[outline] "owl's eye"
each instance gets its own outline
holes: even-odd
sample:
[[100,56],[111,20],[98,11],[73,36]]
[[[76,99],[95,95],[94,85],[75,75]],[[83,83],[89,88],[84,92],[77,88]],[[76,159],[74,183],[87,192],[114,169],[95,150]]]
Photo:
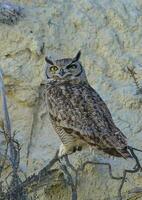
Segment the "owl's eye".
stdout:
[[58,67],[56,66],[51,66],[50,69],[51,72],[53,73],[57,71],[58,69]]
[[67,69],[76,69],[77,67],[77,65],[71,65],[67,66]]

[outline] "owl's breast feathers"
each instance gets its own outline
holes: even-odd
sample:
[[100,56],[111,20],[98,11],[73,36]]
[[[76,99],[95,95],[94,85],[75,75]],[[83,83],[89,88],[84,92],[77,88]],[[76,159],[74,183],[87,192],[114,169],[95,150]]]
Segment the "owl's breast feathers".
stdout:
[[74,134],[74,136],[77,136],[85,141],[92,146],[94,146],[103,151],[111,155],[126,158],[131,156],[127,150],[127,140],[123,133],[118,129],[114,123],[111,115],[109,110],[104,102],[95,90],[87,83],[82,84],[62,83],[58,83],[56,82],[47,88],[47,95],[49,110],[50,115],[55,126],[61,127],[64,129],[69,129],[68,134]]

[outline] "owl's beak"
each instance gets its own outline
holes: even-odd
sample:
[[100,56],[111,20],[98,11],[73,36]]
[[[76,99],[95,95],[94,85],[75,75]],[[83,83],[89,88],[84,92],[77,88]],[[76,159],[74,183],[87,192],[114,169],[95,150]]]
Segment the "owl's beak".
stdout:
[[65,72],[64,69],[60,69],[59,74],[62,76],[64,76]]

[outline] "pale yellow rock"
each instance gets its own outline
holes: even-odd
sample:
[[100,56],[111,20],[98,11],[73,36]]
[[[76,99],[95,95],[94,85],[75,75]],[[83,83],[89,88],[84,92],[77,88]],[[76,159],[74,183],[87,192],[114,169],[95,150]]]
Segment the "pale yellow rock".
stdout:
[[[85,67],[88,78],[92,86],[96,89],[106,102],[111,112],[116,123],[128,138],[129,144],[142,149],[142,93],[138,93],[133,79],[128,72],[127,67],[135,67],[137,80],[142,88],[142,4],[140,0],[93,0],[81,0],[77,1],[57,0],[11,0],[11,2],[21,5],[24,9],[25,17],[19,21],[17,25],[10,26],[5,24],[0,24],[0,66],[3,70],[4,74],[4,80],[7,92],[8,105],[13,131],[16,130],[16,137],[19,141],[21,145],[21,159],[20,168],[28,175],[34,172],[37,172],[51,160],[56,150],[59,146],[60,142],[49,121],[48,114],[48,110],[41,99],[41,84],[46,81],[44,72],[45,68],[44,55],[52,56],[54,59],[64,57],[73,57],[80,48],[82,51],[82,63]],[[87,167],[80,177],[78,189],[78,200],[103,200],[108,199],[113,200],[117,195],[117,191],[120,181],[113,181],[109,178],[107,167],[99,166],[92,167]],[[84,151],[71,157],[72,162],[77,166],[87,159],[110,162],[113,167],[114,173],[121,175],[124,167],[130,167],[134,165],[133,161],[120,159],[111,159],[104,155],[97,152]],[[70,200],[70,189],[65,186],[63,182],[61,184],[53,179],[52,184],[42,188],[37,192],[40,200]],[[138,175],[130,176],[130,180],[124,188],[124,192],[142,185],[142,178],[139,173]],[[3,154],[4,150],[4,137],[0,134],[0,153]],[[142,158],[142,154],[138,153],[139,157]]]

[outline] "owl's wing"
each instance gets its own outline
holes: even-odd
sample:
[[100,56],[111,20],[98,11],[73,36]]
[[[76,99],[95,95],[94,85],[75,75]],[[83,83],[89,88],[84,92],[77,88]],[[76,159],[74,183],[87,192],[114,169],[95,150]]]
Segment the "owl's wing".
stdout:
[[[115,125],[110,114],[109,110],[104,102],[95,90],[89,85],[85,84],[86,85],[67,85],[64,89],[58,88],[58,91],[56,95],[56,102],[53,97],[52,102],[54,107],[54,112],[51,113],[52,117],[57,121],[58,125],[65,129],[72,130],[72,132],[85,140],[89,143],[107,152],[111,149],[116,149],[119,154],[124,154],[121,152],[119,152],[119,149],[123,149],[127,146],[127,142],[126,138],[123,134]],[[125,156],[126,155],[120,155]]]

